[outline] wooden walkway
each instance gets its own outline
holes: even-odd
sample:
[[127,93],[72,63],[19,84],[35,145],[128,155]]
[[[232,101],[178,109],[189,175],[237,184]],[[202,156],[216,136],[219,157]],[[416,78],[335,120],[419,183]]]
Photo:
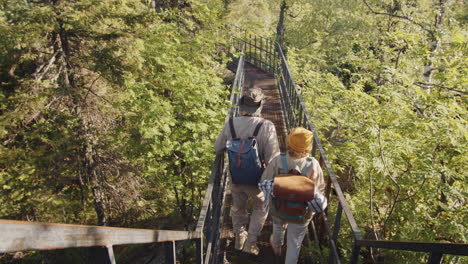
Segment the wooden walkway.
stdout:
[[[284,256],[281,258],[274,256],[269,240],[270,235],[272,231],[272,221],[269,216],[267,219],[261,235],[258,239],[258,245],[260,249],[260,254],[255,256],[238,251],[234,249],[234,235],[232,229],[232,220],[230,216],[230,209],[232,200],[228,187],[226,198],[225,208],[223,210],[223,220],[222,229],[220,233],[220,246],[217,263],[239,263],[243,264],[258,263],[266,263],[270,264],[279,263],[284,263]],[[273,122],[276,128],[281,151],[285,151],[286,144],[285,143],[286,133],[287,133],[282,111],[279,91],[276,85],[276,81],[274,76],[255,67],[248,63],[245,63],[245,74],[244,91],[251,87],[256,86],[262,89],[266,97],[266,100],[262,110],[262,117],[263,117]]]

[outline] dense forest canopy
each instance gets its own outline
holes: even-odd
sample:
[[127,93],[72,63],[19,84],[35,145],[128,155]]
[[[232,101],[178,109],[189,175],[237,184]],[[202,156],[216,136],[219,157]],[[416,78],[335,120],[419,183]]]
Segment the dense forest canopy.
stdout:
[[361,224],[370,227],[372,237],[382,239],[433,240],[466,242],[465,220],[467,215],[466,203],[467,135],[467,86],[466,32],[463,27],[467,15],[459,11],[464,3],[460,1],[358,1],[310,1],[290,4],[284,39],[297,83],[302,90],[313,119],[322,132],[322,139],[326,140],[328,154],[333,156],[335,169],[349,192],[349,200],[355,208],[356,217]]
[[54,0],[0,0],[0,218],[34,221],[156,228],[191,228],[197,215],[213,159],[213,142],[224,121],[230,88],[225,82],[229,48],[226,25],[235,24],[255,34],[278,39],[287,53],[288,63],[355,216],[366,237],[373,239],[431,241],[467,243],[467,177],[468,165],[467,12],[464,0],[194,0],[180,1],[114,0],[108,1],[86,0],[76,1]]
[[219,48],[225,44],[221,27],[222,3],[198,1],[161,5],[159,14],[149,2],[134,0],[98,1],[1,1],[2,12],[0,28],[2,36],[0,48],[1,109],[0,184],[0,217],[36,221],[128,226],[136,225],[141,221],[163,217],[178,208],[184,219],[191,219],[197,210],[213,156],[212,143],[219,126],[223,121],[229,89],[224,86],[221,77],[227,55]]
[[286,1],[287,7],[285,25],[284,45],[288,51],[288,60],[298,86],[302,92],[313,121],[318,128],[335,171],[338,175],[359,225],[364,228],[366,237],[374,239],[454,242],[467,243],[466,221],[468,214],[466,205],[468,156],[467,149],[468,126],[467,121],[467,74],[466,7],[462,1],[333,1]]

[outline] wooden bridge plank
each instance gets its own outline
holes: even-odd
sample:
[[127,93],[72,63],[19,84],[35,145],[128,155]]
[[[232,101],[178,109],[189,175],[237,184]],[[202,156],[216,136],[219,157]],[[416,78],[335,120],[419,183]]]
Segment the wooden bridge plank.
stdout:
[[266,97],[266,99],[262,111],[262,117],[269,120],[273,122],[275,126],[281,151],[283,152],[286,151],[286,143],[285,141],[287,134],[286,126],[284,122],[284,117],[282,109],[280,95],[278,87],[276,85],[276,81],[275,76],[260,69],[254,66],[249,63],[245,63],[245,74],[244,91],[249,88],[256,86],[262,89]]

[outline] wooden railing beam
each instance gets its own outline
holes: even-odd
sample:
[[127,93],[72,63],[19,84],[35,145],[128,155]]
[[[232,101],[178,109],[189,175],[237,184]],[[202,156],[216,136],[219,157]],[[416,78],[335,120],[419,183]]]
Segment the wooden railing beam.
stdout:
[[113,245],[126,244],[140,244],[184,240],[197,239],[201,237],[201,233],[193,231],[145,230],[147,229],[137,229],[80,225],[60,224],[30,222],[7,220],[0,220],[0,233],[2,237],[0,240],[0,253],[34,250],[45,250],[67,248],[88,247],[101,246],[108,247]]

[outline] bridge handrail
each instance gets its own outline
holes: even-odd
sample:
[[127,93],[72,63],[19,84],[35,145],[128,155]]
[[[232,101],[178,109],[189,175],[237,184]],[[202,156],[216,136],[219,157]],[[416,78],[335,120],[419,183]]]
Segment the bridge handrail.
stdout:
[[0,252],[6,253],[10,252],[36,250],[44,250],[83,247],[108,246],[126,244],[140,244],[162,242],[186,240],[197,239],[201,237],[201,232],[195,231],[154,230],[129,228],[109,227],[82,225],[31,222],[11,220],[0,220],[0,233],[2,237],[0,240]]
[[242,95],[242,88],[244,84],[245,74],[244,67],[246,59],[245,54],[245,49],[246,45],[244,41],[240,47],[240,51],[242,55],[239,57],[238,62],[236,73],[232,86],[231,95],[230,99],[231,105],[228,112],[226,119],[228,118],[237,116],[239,112],[239,101]]
[[[204,253],[207,252],[205,262],[208,263],[211,257],[210,252],[216,252],[218,234],[213,234],[210,229],[214,225],[221,225],[220,216],[224,200],[224,188],[226,179],[224,153],[217,154],[213,164],[211,173],[195,231],[156,230],[97,226],[32,222],[0,219],[0,233],[2,237],[0,241],[0,253],[5,253],[21,251],[62,249],[67,248],[90,247],[107,247],[107,259],[101,260],[108,263],[116,263],[113,251],[113,245],[157,243],[164,242],[171,242],[166,245],[166,263],[176,263],[175,248],[175,241],[196,240],[197,244],[197,263],[204,263]],[[208,238],[206,247],[202,246],[204,237]]]
[[217,155],[213,164],[207,188],[205,192],[205,195],[201,208],[195,231],[198,232],[202,232],[204,229],[206,220],[207,220],[209,210],[210,210],[212,199],[212,194],[218,169],[220,167],[219,163],[221,162],[222,157],[221,155]]
[[[213,164],[212,171],[201,210],[200,215],[196,229],[196,231],[203,234],[197,244],[197,263],[209,263],[213,259],[213,255],[217,250],[218,244],[219,228],[213,228],[218,226],[222,223],[221,219],[222,209],[224,205],[224,191],[226,183],[225,157],[224,153],[218,153]],[[206,245],[202,245],[204,240],[206,240]]]
[[359,246],[370,247],[386,249],[394,249],[399,250],[404,249],[409,251],[424,252],[429,252],[437,254],[446,254],[468,256],[468,245],[460,243],[441,243],[443,242],[436,243],[430,242],[408,241],[399,241],[377,240],[372,240],[363,239],[355,242]]

